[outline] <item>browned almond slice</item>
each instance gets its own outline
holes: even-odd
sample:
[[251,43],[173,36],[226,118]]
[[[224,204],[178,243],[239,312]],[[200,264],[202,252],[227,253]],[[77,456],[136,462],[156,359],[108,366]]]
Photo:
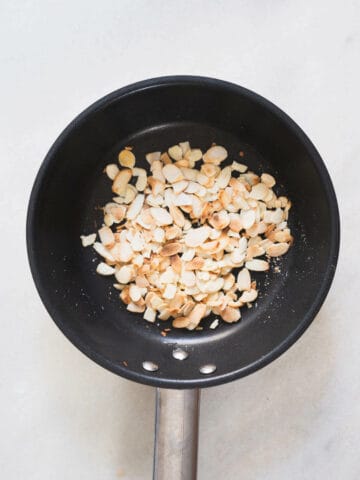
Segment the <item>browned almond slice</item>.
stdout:
[[182,262],[179,256],[177,254],[170,257],[170,259],[171,265],[174,271],[178,274],[180,274],[182,269]]
[[178,317],[173,320],[172,325],[175,328],[186,328],[190,323],[190,319],[187,317]]
[[238,321],[241,317],[240,311],[238,308],[226,307],[225,309],[221,311],[221,316],[224,321],[228,323],[233,323]]
[[194,163],[200,160],[201,160],[203,155],[201,150],[199,149],[190,149],[192,150],[188,150],[185,154],[185,159],[189,161]]
[[228,226],[230,222],[230,217],[228,213],[226,211],[222,210],[222,211],[215,213],[210,217],[208,221],[212,227],[218,230],[222,230]]
[[266,253],[271,257],[277,257],[283,255],[287,252],[289,248],[289,244],[287,243],[278,243],[270,246],[266,249]]
[[218,165],[227,158],[228,154],[227,150],[224,147],[216,145],[207,150],[207,151],[203,156],[204,163],[211,163],[215,165]]
[[169,243],[167,244],[161,249],[160,254],[162,256],[172,256],[177,254],[181,252],[182,248],[181,244],[177,242],[173,242],[175,243]]
[[183,155],[181,147],[178,145],[174,145],[168,149],[168,153],[171,158],[177,161],[181,160]]
[[251,245],[253,246],[249,246],[247,250],[246,260],[249,260],[253,258],[254,257],[260,256],[265,254],[265,249],[259,245]]
[[106,226],[98,230],[99,237],[102,244],[106,247],[110,247],[114,244],[115,240],[114,234],[110,228]]
[[203,258],[199,257],[194,257],[191,261],[186,263],[185,268],[187,270],[198,270],[202,268],[205,262],[205,261]]
[[112,187],[113,192],[120,196],[125,194],[127,186],[132,176],[132,171],[129,169],[122,169],[117,175],[114,180]]
[[123,149],[119,154],[118,158],[119,162],[122,167],[133,168],[135,164],[135,155],[129,150]]
[[201,303],[196,305],[195,306],[193,310],[192,310],[188,316],[189,317],[190,321],[186,328],[190,330],[192,330],[196,328],[200,322],[203,317],[205,316],[206,310],[206,305]]
[[159,161],[160,160],[161,152],[157,151],[159,152],[151,152],[147,154],[146,155],[146,159],[150,165],[155,161]]
[[227,187],[231,178],[231,171],[232,171],[230,166],[228,166],[221,170],[221,171],[219,175],[216,180],[217,184],[218,184],[219,188],[224,189]]

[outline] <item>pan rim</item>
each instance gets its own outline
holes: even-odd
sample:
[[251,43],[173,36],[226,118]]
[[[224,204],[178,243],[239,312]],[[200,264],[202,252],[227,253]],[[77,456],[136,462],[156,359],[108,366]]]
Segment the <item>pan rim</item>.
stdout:
[[[26,225],[26,241],[29,265],[35,285],[42,302],[53,321],[72,344],[93,361],[115,374],[136,382],[162,388],[201,388],[219,385],[248,375],[264,367],[276,359],[286,351],[297,341],[310,325],[323,305],[332,283],[337,265],[340,243],[340,223],[338,203],[331,179],[323,160],[314,145],[304,132],[287,114],[274,104],[260,95],[246,88],[227,81],[203,76],[177,75],[152,78],[134,83],[116,90],[104,96],[90,105],[70,122],[56,139],[44,159],[36,176],[31,192],[28,207]],[[36,212],[36,200],[46,172],[58,148],[71,132],[91,114],[121,98],[141,91],[168,85],[175,86],[189,85],[190,84],[218,87],[223,88],[231,92],[248,97],[268,110],[285,123],[287,128],[297,136],[306,149],[321,178],[331,210],[331,220],[330,253],[322,284],[311,306],[296,329],[281,343],[267,354],[245,367],[223,374],[214,374],[210,376],[191,380],[179,380],[171,378],[158,377],[153,374],[145,372],[141,373],[130,370],[121,364],[114,364],[98,352],[91,348],[77,336],[65,322],[58,318],[51,304],[47,299],[46,290],[41,283],[40,274],[34,256],[33,233],[32,225]]]

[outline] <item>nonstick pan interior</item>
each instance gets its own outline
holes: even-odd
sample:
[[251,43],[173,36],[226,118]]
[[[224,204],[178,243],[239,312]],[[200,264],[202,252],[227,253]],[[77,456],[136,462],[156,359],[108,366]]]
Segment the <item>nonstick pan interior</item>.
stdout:
[[[34,278],[41,297],[51,316],[67,337],[88,356],[111,371],[133,380],[156,386],[180,388],[201,387],[218,384],[249,374],[277,357],[295,341],[311,322],[321,305],[330,286],[336,265],[339,241],[339,227],[337,203],[328,174],[317,152],[302,131],[280,110],[254,93],[226,82],[196,77],[171,77],[142,82],[113,93],[91,106],[66,128],[50,150],[36,179],[29,206],[27,232],[29,258]],[[103,173],[105,164],[116,161],[118,150],[132,144],[139,166],[146,166],[145,153],[156,150],[165,150],[173,144],[188,139],[192,146],[206,149],[213,142],[224,145],[229,150],[229,158],[239,160],[239,151],[245,152],[241,160],[257,173],[265,171],[274,175],[278,181],[276,192],[288,195],[293,203],[289,222],[295,241],[288,254],[275,262],[281,272],[271,271],[254,275],[259,287],[259,297],[253,309],[242,309],[242,320],[235,324],[221,324],[216,330],[210,330],[211,316],[202,322],[204,330],[191,332],[173,329],[164,336],[160,332],[171,326],[171,322],[147,323],[140,314],[129,313],[121,303],[110,279],[98,276],[95,271],[99,259],[91,248],[83,249],[79,238],[81,234],[94,232],[101,226],[102,214],[99,208],[112,198],[110,183]],[[172,352],[178,346],[190,353],[183,362],[173,358]],[[149,372],[143,369],[143,361],[152,361],[160,367],[157,371]],[[206,364],[215,364],[216,370],[207,376],[198,370]]]

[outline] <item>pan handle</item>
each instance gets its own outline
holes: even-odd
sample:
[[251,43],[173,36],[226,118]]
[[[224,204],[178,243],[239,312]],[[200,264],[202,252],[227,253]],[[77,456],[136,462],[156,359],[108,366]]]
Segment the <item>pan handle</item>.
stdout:
[[163,389],[158,388],[156,394],[155,446],[154,461],[153,480],[196,480],[197,474],[197,457],[199,413],[200,393],[199,389],[185,390]]

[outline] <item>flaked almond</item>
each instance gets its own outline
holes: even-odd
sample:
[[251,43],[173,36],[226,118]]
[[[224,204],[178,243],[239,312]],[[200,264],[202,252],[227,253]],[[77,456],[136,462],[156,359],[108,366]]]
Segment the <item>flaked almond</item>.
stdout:
[[265,249],[259,245],[251,245],[253,246],[249,246],[247,250],[246,260],[249,260],[253,258],[253,257],[257,257],[265,254]]
[[103,262],[102,262],[100,263],[99,263],[96,269],[96,272],[101,275],[106,276],[112,275],[115,273],[115,269],[107,264]]
[[169,164],[164,166],[162,170],[164,176],[168,182],[172,184],[173,183],[183,180],[183,175],[181,171],[178,167],[173,164]]
[[134,313],[143,313],[145,310],[145,306],[143,305],[138,305],[132,302],[130,302],[127,306],[127,310]]
[[157,226],[163,226],[170,225],[173,223],[173,219],[169,212],[164,208],[158,207],[150,207],[150,212]]
[[96,233],[92,233],[94,234],[85,235],[87,236],[81,235],[80,237],[82,244],[83,247],[87,247],[93,245],[96,239]]
[[269,174],[265,173],[264,172],[261,176],[261,182],[267,186],[268,188],[272,188],[276,183],[276,182],[273,176]]
[[201,168],[201,172],[205,175],[210,178],[213,178],[220,173],[220,171],[219,167],[215,165],[210,163],[205,163],[207,164],[203,164]]
[[129,290],[129,295],[131,299],[134,303],[138,302],[142,296],[141,293],[141,289],[135,284],[131,284]]
[[154,323],[156,318],[156,311],[151,308],[152,307],[147,307],[144,313],[143,318],[147,321]]
[[125,149],[120,152],[118,156],[118,160],[120,164],[122,167],[133,168],[135,164],[135,155],[129,150]]
[[242,210],[240,214],[240,220],[244,229],[248,229],[252,227],[255,221],[255,217],[256,217],[254,210]]
[[182,180],[173,184],[173,190],[176,195],[182,192],[186,189],[189,184],[189,181],[185,180]]
[[188,150],[184,155],[185,159],[189,161],[190,163],[194,163],[202,159],[202,151],[199,149],[190,149],[192,150]]
[[181,252],[182,248],[182,246],[181,244],[177,242],[172,242],[174,243],[169,243],[167,244],[161,249],[160,254],[162,256],[170,256],[175,255]]
[[165,187],[165,183],[153,177],[148,177],[147,180],[152,190],[152,194],[155,196],[156,196],[160,194],[164,191]]
[[198,270],[202,268],[205,262],[205,261],[203,258],[199,257],[194,257],[192,260],[186,263],[185,268],[187,270]]
[[189,271],[185,270],[181,275],[180,282],[187,287],[191,287],[195,285],[196,283],[196,277],[193,271]]
[[163,293],[163,298],[166,299],[172,299],[175,297],[177,290],[177,288],[175,284],[168,284],[165,289]]
[[212,227],[218,230],[222,230],[227,227],[230,223],[230,217],[228,213],[224,210],[221,211],[216,213],[215,213],[209,218],[209,222]]
[[122,196],[125,194],[127,186],[132,176],[132,171],[129,169],[122,169],[117,175],[114,180],[112,187],[113,192],[120,196]]
[[247,303],[255,301],[258,296],[258,294],[257,290],[253,289],[248,290],[250,291],[244,291],[240,297],[240,299],[239,300],[244,303]]
[[171,256],[170,259],[171,265],[175,273],[176,273],[179,275],[181,274],[182,268],[182,262],[180,258],[176,253],[175,255]]
[[110,247],[115,243],[115,239],[114,234],[110,228],[106,226],[98,230],[99,237],[102,244],[106,247]]
[[247,171],[248,167],[245,165],[235,161],[234,160],[231,166],[231,169],[234,171],[241,173],[245,173]]
[[252,259],[254,260],[247,261],[245,264],[245,265],[248,270],[257,271],[266,271],[269,269],[269,265],[267,261],[258,259]]
[[247,268],[243,268],[238,274],[236,283],[239,291],[245,291],[250,290],[251,286],[251,279],[250,274]]
[[185,193],[180,193],[174,197],[174,205],[177,206],[183,207],[188,206],[192,206],[193,204],[193,196]]
[[187,141],[183,142],[179,142],[179,145],[182,151],[182,155],[184,156],[191,148],[190,145],[191,144]]
[[115,259],[114,257],[110,252],[103,244],[99,242],[95,242],[93,245],[94,250],[100,255],[107,260],[114,263]]
[[178,317],[173,320],[172,325],[175,328],[187,328],[190,323],[190,319],[187,317]]
[[197,228],[193,229],[190,229],[187,233],[184,240],[185,240],[185,244],[189,247],[197,247],[199,246],[206,241],[209,236],[211,230],[208,226],[204,226],[202,227]]
[[232,171],[230,166],[228,166],[221,170],[221,171],[219,175],[216,180],[217,184],[218,184],[219,188],[224,189],[227,187],[231,178],[231,171]]
[[108,164],[105,168],[105,172],[107,175],[109,179],[114,180],[118,173],[119,173],[119,169],[117,165],[115,164]]
[[221,316],[224,321],[228,323],[233,323],[238,321],[241,317],[240,311],[238,308],[226,307],[225,309],[221,311]]
[[205,315],[206,311],[206,305],[201,303],[196,305],[195,306],[193,310],[192,310],[188,316],[188,317],[190,321],[186,328],[190,330],[194,330],[199,324],[201,320]]
[[126,216],[128,220],[134,220],[139,214],[143,206],[145,197],[143,194],[138,194],[134,200],[131,204],[127,212]]
[[268,194],[269,190],[267,186],[263,183],[258,183],[252,187],[249,197],[256,200],[264,200]]
[[287,252],[289,248],[289,244],[287,243],[278,243],[270,246],[266,249],[266,254],[270,256],[271,257],[277,257],[283,255]]
[[132,267],[130,266],[124,265],[116,272],[115,273],[115,277],[117,281],[121,284],[128,284],[133,278],[134,271]]
[[210,163],[216,165],[218,165],[227,158],[228,154],[227,150],[224,147],[216,145],[207,150],[207,151],[203,156],[204,163]]
[[154,161],[158,161],[160,160],[161,152],[159,151],[155,152],[151,152],[147,154],[146,155],[146,159],[151,166]]
[[168,153],[170,157],[174,160],[178,161],[182,159],[183,153],[181,147],[178,145],[174,145],[168,149]]

